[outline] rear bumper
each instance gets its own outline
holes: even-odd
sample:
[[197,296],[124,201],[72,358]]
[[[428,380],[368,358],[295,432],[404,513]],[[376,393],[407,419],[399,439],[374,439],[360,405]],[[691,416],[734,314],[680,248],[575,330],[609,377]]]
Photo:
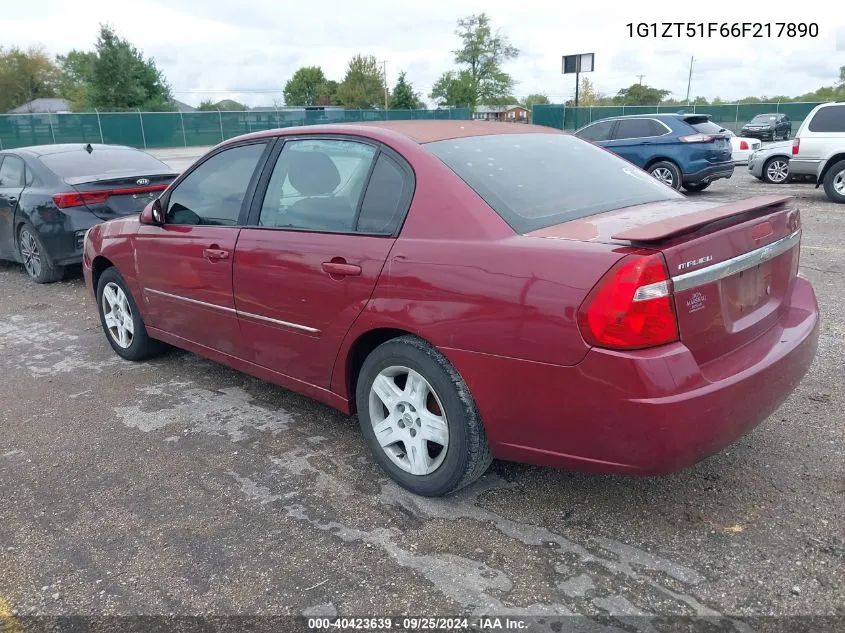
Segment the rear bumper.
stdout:
[[750,344],[700,367],[683,343],[630,353],[592,349],[577,366],[563,367],[444,349],[470,388],[483,419],[495,458],[588,471],[649,475],[664,474],[683,469],[721,450],[754,428],[780,406],[808,371],[817,350],[819,316],[814,292],[808,281],[799,277],[781,321]]
[[91,227],[103,221],[85,208],[69,208],[61,211],[47,210],[33,215],[30,219],[53,264],[59,266],[77,264],[82,260],[82,239],[86,231]]
[[725,178],[731,178],[734,171],[734,165],[733,160],[727,162],[711,165],[697,171],[683,174],[683,184],[693,184],[712,181]]

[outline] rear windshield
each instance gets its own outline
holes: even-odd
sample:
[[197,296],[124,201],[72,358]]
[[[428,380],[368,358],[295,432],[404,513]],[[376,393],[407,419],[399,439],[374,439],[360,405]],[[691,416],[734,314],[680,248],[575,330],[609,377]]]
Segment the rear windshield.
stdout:
[[724,127],[715,123],[708,119],[697,118],[699,119],[686,119],[685,121],[698,132],[704,134],[716,134],[727,131]]
[[683,198],[683,196],[622,159],[592,144],[570,135],[541,133],[479,136],[434,142],[424,145],[470,186],[517,232],[526,233],[553,225],[619,208],[651,202]]
[[94,149],[91,154],[81,148],[77,151],[69,151],[39,156],[40,161],[55,174],[62,178],[75,178],[91,176],[106,176],[123,172],[131,172],[141,174],[172,173],[174,171],[164,163],[144,152],[128,149]]

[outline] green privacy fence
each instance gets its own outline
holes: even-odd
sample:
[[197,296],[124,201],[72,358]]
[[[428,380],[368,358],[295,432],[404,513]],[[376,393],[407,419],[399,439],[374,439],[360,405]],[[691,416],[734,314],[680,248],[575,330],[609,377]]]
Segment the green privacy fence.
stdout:
[[431,110],[395,110],[329,109],[322,111],[291,109],[227,112],[151,113],[131,112],[108,113],[36,114],[0,115],[0,149],[56,143],[103,143],[127,145],[143,149],[214,145],[226,139],[250,132],[294,126],[330,123],[350,123],[366,121],[400,120],[469,119],[471,114],[466,107]]
[[537,104],[532,107],[532,123],[563,129],[574,130],[600,119],[617,116],[660,113],[672,113],[682,110],[689,113],[699,113],[711,115],[713,121],[728,129],[738,132],[742,126],[758,114],[777,112],[785,114],[793,121],[793,132],[797,132],[798,128],[803,120],[818,103],[814,102],[780,102],[773,103],[672,106],[605,106],[567,107],[561,104]]

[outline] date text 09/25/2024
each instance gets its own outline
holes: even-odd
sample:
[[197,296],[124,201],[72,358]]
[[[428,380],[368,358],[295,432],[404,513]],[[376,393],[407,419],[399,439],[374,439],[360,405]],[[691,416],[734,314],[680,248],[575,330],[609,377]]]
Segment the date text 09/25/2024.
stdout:
[[324,630],[328,631],[341,630],[419,631],[424,630],[436,631],[495,630],[523,630],[528,628],[528,620],[515,617],[462,617],[447,618],[439,617],[404,617],[400,618],[382,617],[365,618],[353,617],[322,617],[308,618],[307,623],[308,629],[314,631]]
[[816,38],[819,34],[819,28],[817,23],[784,23],[778,22],[772,23],[744,22],[740,23],[696,22],[663,22],[661,23],[629,23],[625,25],[627,29],[629,37],[652,38],[713,38],[717,37],[726,38],[732,37],[737,38],[743,37],[760,38],[803,38],[807,37]]

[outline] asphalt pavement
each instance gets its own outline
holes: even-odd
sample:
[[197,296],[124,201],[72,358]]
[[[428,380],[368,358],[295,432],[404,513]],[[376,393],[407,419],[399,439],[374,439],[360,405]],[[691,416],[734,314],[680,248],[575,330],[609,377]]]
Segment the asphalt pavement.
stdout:
[[[387,479],[370,458],[353,419],[308,399],[179,350],[139,365],[120,360],[108,346],[78,269],[60,283],[44,286],[30,282],[19,265],[0,263],[0,618],[38,614],[129,615],[139,614],[474,615],[587,615],[611,630],[649,630],[639,615],[840,615],[845,624],[845,315],[845,206],[831,204],[813,185],[765,186],[739,168],[731,181],[719,181],[696,197],[719,201],[776,192],[794,194],[802,212],[804,231],[801,271],[815,284],[823,316],[818,356],[808,376],[778,412],[729,449],[684,472],[661,478],[601,476],[497,462],[481,480],[450,499],[423,499],[404,492]],[[193,158],[166,156],[182,169]]]

